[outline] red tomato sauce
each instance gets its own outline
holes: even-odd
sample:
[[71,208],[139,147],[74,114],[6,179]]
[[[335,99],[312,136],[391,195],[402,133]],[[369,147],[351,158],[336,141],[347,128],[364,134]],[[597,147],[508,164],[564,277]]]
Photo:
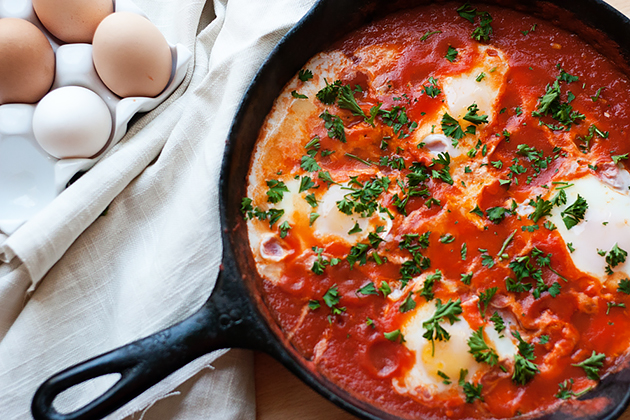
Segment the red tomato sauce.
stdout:
[[[404,183],[414,161],[431,168],[433,156],[397,136],[380,116],[373,127],[348,111],[330,106],[343,120],[347,143],[331,138],[321,118],[309,121],[311,138],[319,136],[322,148],[336,152],[317,159],[323,171],[328,171],[338,183],[356,175],[362,183],[374,178],[375,169],[347,156],[346,152],[370,162],[378,162],[383,156],[404,158],[405,171],[379,166],[380,176],[390,177],[390,186],[378,199],[394,218],[387,239],[368,251],[365,263],[346,261],[352,247],[341,242],[319,243],[306,224],[294,227],[284,239],[286,246],[297,251],[286,259],[280,281],[261,280],[266,303],[291,341],[306,358],[312,359],[320,372],[344,388],[388,412],[407,418],[502,418],[557,408],[564,400],[557,398],[560,383],[572,379],[574,393],[598,385],[577,364],[595,352],[607,355],[599,373],[603,376],[630,347],[630,318],[625,307],[608,307],[608,301],[630,306],[630,297],[618,291],[615,283],[603,282],[577,269],[560,234],[528,219],[512,212],[496,223],[482,217],[485,230],[460,210],[468,187],[430,179],[426,184],[432,197],[441,203],[428,206],[426,196],[409,198],[404,214],[396,207],[397,179]],[[574,162],[576,179],[594,171],[588,166],[610,166],[611,154],[620,155],[630,152],[626,135],[630,122],[630,81],[616,66],[578,36],[558,28],[546,21],[512,10],[486,5],[474,6],[492,15],[490,40],[482,43],[503,52],[510,63],[498,101],[500,111],[477,136],[490,162],[502,161],[502,167],[485,166],[490,178],[475,181],[484,183],[475,201],[483,215],[491,207],[510,209],[512,201],[522,203],[533,199],[533,189],[552,185],[556,171]],[[443,274],[431,292],[444,303],[461,299],[464,318],[473,330],[493,328],[488,319],[492,312],[510,307],[516,323],[511,326],[526,334],[539,372],[523,385],[512,380],[513,365],[506,361],[491,367],[474,385],[482,385],[481,398],[466,403],[460,386],[442,395],[403,395],[391,384],[410,370],[417,359],[413,351],[384,335],[400,328],[414,313],[401,311],[404,298],[391,303],[378,288],[386,281],[392,289],[400,288],[402,261],[409,261],[412,253],[399,247],[404,235],[430,233],[428,247],[420,252],[431,264],[421,272]],[[343,84],[364,88],[354,94],[359,106],[366,111],[379,103],[384,110],[403,104],[410,120],[417,121],[440,112],[443,102],[421,92],[428,78],[437,74],[441,78],[467,72],[479,57],[466,53],[452,63],[444,57],[450,45],[460,51],[473,51],[479,42],[470,37],[476,25],[457,15],[459,4],[447,3],[414,9],[388,16],[346,37],[331,48],[359,61],[353,54],[362,47],[378,44],[400,47],[405,53],[383,71],[391,86],[386,93],[369,89],[365,75],[348,68]],[[609,137],[593,137],[587,153],[575,154],[592,124],[580,121],[566,130],[553,130],[544,124],[557,124],[550,116],[536,117],[531,111],[560,73],[559,67],[580,80],[562,85],[561,99],[566,102],[568,89],[576,98],[569,103]],[[536,265],[532,256],[532,270],[540,269],[541,281],[548,287],[558,282],[561,290],[555,297],[546,289],[536,298],[531,291],[509,292],[505,280],[516,276],[509,264],[518,257],[529,256],[534,246],[550,259],[548,265]],[[311,247],[320,247],[327,258],[339,257],[340,262],[318,274],[313,272]],[[301,175],[300,160],[304,149],[301,143],[294,153],[281,157],[286,173]],[[542,153],[548,164],[540,170],[517,149],[524,143]],[[480,146],[475,157],[460,156],[451,163],[451,170],[468,166],[475,172],[483,160]],[[496,286],[497,290],[484,317],[478,307],[478,294]],[[322,298],[334,287],[338,293],[337,314]],[[371,282],[377,290],[367,295],[358,291]],[[426,302],[417,290],[411,295],[418,304]],[[466,273],[474,273],[468,285],[460,280]],[[522,173],[514,174],[511,164],[522,165]],[[321,189],[329,188],[326,182],[313,178]],[[387,261],[379,263],[371,255],[375,252]],[[390,139],[386,150],[382,148],[384,138]],[[427,32],[436,33],[420,41]],[[508,187],[499,180],[510,180]]]

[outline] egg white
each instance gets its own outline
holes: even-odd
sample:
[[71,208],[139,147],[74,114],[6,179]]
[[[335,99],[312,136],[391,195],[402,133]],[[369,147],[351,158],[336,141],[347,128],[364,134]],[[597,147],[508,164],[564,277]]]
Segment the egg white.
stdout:
[[[553,209],[550,219],[556,226],[565,243],[571,243],[575,250],[570,255],[576,267],[601,279],[607,278],[605,257],[598,254],[598,250],[608,253],[616,243],[620,249],[630,252],[630,197],[626,192],[612,187],[595,176],[588,175],[582,178],[572,181],[573,186],[565,189],[567,197],[567,204]],[[588,204],[584,220],[568,230],[562,219],[561,212],[576,201],[578,194],[584,198]],[[626,273],[630,272],[630,262],[627,258],[625,262],[615,267],[613,271]]]
[[[414,352],[416,360],[413,366],[403,377],[394,379],[394,386],[400,393],[418,395],[428,392],[433,395],[438,395],[459,386],[458,382],[461,369],[468,370],[466,380],[471,381],[485,372],[489,369],[488,365],[476,362],[469,350],[468,341],[475,331],[470,326],[463,316],[459,316],[460,320],[451,325],[447,320],[440,324],[450,335],[450,339],[446,341],[435,341],[435,350],[433,354],[432,342],[422,336],[426,331],[422,324],[428,320],[435,314],[436,306],[433,302],[418,303],[414,315],[400,328],[406,341],[404,345],[410,350]],[[502,335],[498,334],[489,323],[484,327],[485,339],[486,343],[496,351],[501,361],[513,359],[516,352],[516,347],[509,333],[505,329]],[[444,378],[437,374],[439,370],[450,378],[450,384],[446,384]]]

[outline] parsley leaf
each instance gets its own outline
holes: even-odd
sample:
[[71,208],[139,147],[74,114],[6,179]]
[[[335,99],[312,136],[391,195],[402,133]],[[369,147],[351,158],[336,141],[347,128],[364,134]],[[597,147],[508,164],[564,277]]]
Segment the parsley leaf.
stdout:
[[346,139],[344,126],[342,121],[340,117],[335,115],[330,114],[326,109],[322,114],[320,114],[319,118],[323,119],[325,123],[325,127],[328,131],[327,133],[330,138],[339,139],[342,143],[346,143]]
[[270,189],[266,193],[268,197],[268,202],[272,203],[276,203],[280,202],[283,198],[284,192],[289,192],[288,187],[282,181],[274,180],[269,180],[265,182]]
[[356,101],[353,91],[349,85],[347,85],[342,87],[339,96],[338,105],[340,108],[347,109],[351,111],[353,115],[357,116],[361,116],[366,118],[366,114],[364,112],[360,107]]
[[566,400],[572,398],[578,398],[589,392],[593,388],[588,387],[581,391],[576,394],[572,389],[573,383],[574,385],[574,380],[571,378],[570,380],[566,380],[559,384],[559,390],[555,397],[561,399]]
[[484,123],[487,124],[488,122],[488,115],[478,115],[478,107],[476,103],[474,103],[467,108],[468,112],[466,114],[463,119],[477,125]]
[[345,308],[338,308],[337,306],[340,301],[340,297],[336,283],[324,294],[323,299],[325,303],[331,310],[334,315],[339,315],[347,309]]
[[617,291],[622,293],[629,294],[630,296],[630,279],[626,278],[619,281]]
[[606,268],[606,272],[610,275],[612,274],[612,269],[618,265],[625,262],[628,254],[624,249],[619,248],[617,242],[615,244],[605,257],[605,259],[608,265]]
[[585,372],[588,379],[595,380],[600,380],[599,370],[603,365],[606,355],[602,353],[597,354],[593,349],[592,355],[587,359],[577,364],[572,364],[572,366],[581,367],[583,368]]
[[322,256],[324,249],[316,247],[312,247],[312,249],[316,254],[317,257],[311,268],[311,271],[316,274],[319,275],[323,274],[326,266],[334,266],[340,263],[340,260],[337,258],[332,258],[329,260]]
[[316,186],[316,185],[309,176],[302,176],[300,182],[299,193],[301,193]]
[[585,213],[588,208],[588,204],[585,199],[578,194],[576,201],[560,213],[567,229],[570,229],[579,223],[584,217]]
[[404,337],[400,329],[398,329],[388,333],[384,333],[384,337],[389,340],[395,342],[400,341],[400,343],[406,342],[405,341]]
[[414,294],[411,292],[409,292],[408,296],[399,308],[400,313],[404,313],[412,310],[416,307],[416,303],[412,295]]
[[517,384],[524,385],[532,379],[536,373],[540,372],[537,365],[532,362],[534,359],[534,346],[524,341],[517,330],[511,333],[519,341],[518,348],[519,352],[515,356],[514,371],[511,379]]
[[283,223],[279,225],[280,235],[281,238],[285,238],[287,236],[288,232],[288,230],[292,229],[292,228],[288,222],[289,221],[284,221]]
[[444,306],[439,298],[437,299],[436,312],[432,317],[423,323],[423,328],[427,329],[423,336],[423,337],[432,342],[432,356],[434,355],[435,349],[435,340],[444,341],[448,341],[450,338],[450,334],[439,324],[446,320],[452,325],[455,322],[460,320],[460,318],[456,316],[462,314],[461,298],[454,302],[450,299]]
[[298,73],[298,77],[301,81],[305,82],[313,78],[313,74],[310,70],[306,69],[300,69]]
[[490,319],[494,324],[494,328],[496,332],[500,334],[501,332],[505,330],[505,325],[503,320],[501,316],[495,311]]
[[482,326],[475,332],[474,332],[468,340],[467,343],[469,347],[469,353],[471,353],[477,362],[490,364],[488,365],[492,366],[498,364],[498,356],[495,350],[487,345],[484,339],[483,330],[483,326]]
[[462,139],[465,135],[458,121],[451,116],[447,113],[445,113],[442,118],[441,123],[441,127],[445,135],[452,138],[456,140]]
[[335,103],[338,95],[341,88],[342,84],[340,80],[335,81],[333,84],[329,84],[327,80],[325,79],[326,86],[317,93],[316,96],[320,101],[326,105],[331,105]]
[[445,58],[452,63],[454,62],[458,55],[458,51],[456,49],[449,45]]
[[434,77],[429,77],[429,81],[430,85],[423,85],[423,89],[425,93],[428,97],[434,98],[438,96],[441,92],[441,91],[437,86],[437,79],[433,78]]
[[484,399],[481,394],[483,386],[479,383],[476,385],[470,382],[466,382],[463,386],[463,389],[465,396],[466,403],[473,403],[477,398],[484,403]]
[[488,289],[487,289],[479,294],[479,299],[477,305],[482,318],[485,318],[485,313],[490,302],[498,290],[498,287],[493,287]]
[[442,273],[438,268],[435,273],[431,275],[427,275],[425,279],[423,284],[423,288],[419,295],[423,296],[428,302],[434,299],[433,289],[435,282],[442,279]]
[[357,290],[356,294],[360,293],[367,296],[368,295],[378,295],[378,291],[377,291],[373,282],[369,282],[369,283]]
[[466,285],[470,285],[472,280],[473,275],[472,271],[471,273],[465,274],[461,274],[461,281]]
[[510,211],[509,210],[502,207],[491,207],[493,208],[488,208],[486,211],[486,215],[489,220],[496,224],[500,223]]
[[443,32],[441,31],[427,31],[420,39],[421,42],[425,41],[431,36],[435,34],[438,34]]
[[315,172],[321,169],[320,165],[317,162],[314,157],[309,154],[302,156],[301,161],[301,168],[307,172]]
[[537,196],[535,201],[530,199],[529,205],[535,208],[534,212],[527,217],[535,223],[537,223],[540,218],[550,215],[552,210],[553,206],[552,202],[547,200],[542,199],[541,196]]
[[308,99],[308,96],[299,93],[295,90],[294,89],[291,93],[292,97],[298,99]]
[[309,309],[311,310],[315,310],[321,307],[321,305],[318,300],[309,300],[308,305]]

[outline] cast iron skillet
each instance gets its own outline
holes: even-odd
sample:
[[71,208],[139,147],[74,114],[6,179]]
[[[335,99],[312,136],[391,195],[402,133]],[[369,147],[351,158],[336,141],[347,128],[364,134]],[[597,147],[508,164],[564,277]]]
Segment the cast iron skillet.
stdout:
[[[220,183],[220,200],[222,231],[223,259],[215,289],[206,303],[191,317],[167,329],[67,369],[44,382],[37,391],[32,402],[32,414],[36,420],[80,420],[102,418],[125,404],[176,370],[197,358],[214,350],[233,347],[261,350],[271,355],[326,398],[357,416],[367,419],[397,419],[340,388],[319,373],[314,365],[300,355],[286,339],[261,299],[258,276],[249,247],[246,225],[240,213],[240,201],[246,194],[246,181],[252,151],[260,128],[275,99],[283,87],[311,56],[324,49],[343,34],[391,11],[430,2],[425,0],[320,0],[279,44],[265,62],[251,84],[233,121],[224,158]],[[526,0],[496,0],[495,2],[536,14],[574,31],[580,32],[600,50],[607,50],[621,67],[628,68],[630,53],[630,21],[603,1],[595,0],[561,0],[553,2],[556,6]],[[604,378],[595,390],[582,397],[597,411],[583,410],[578,413],[556,412],[544,415],[544,419],[615,419],[624,411],[630,398],[630,366]],[[73,386],[94,378],[117,372],[122,376],[108,391],[84,407],[68,414],[60,414],[51,404],[57,395]],[[587,25],[606,33],[613,43],[602,42]],[[575,18],[567,17],[566,11],[574,14]],[[602,396],[608,402],[602,405]]]

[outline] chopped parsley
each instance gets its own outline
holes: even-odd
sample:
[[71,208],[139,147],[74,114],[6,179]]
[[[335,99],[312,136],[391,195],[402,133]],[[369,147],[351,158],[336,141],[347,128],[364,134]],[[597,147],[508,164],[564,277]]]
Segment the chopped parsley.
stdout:
[[389,340],[393,342],[395,342],[399,341],[400,343],[404,343],[405,341],[404,337],[400,329],[398,329],[388,333],[384,333],[384,337]]
[[477,105],[474,103],[467,108],[467,112],[464,117],[464,120],[468,121],[476,125],[482,124],[483,123],[488,124],[488,115],[478,115],[479,110]]
[[281,238],[285,238],[288,234],[288,231],[292,228],[288,222],[289,221],[284,221],[283,223],[279,225],[280,236]]
[[313,74],[310,70],[306,69],[300,69],[298,73],[298,78],[303,82],[305,82],[313,78]]
[[322,256],[324,249],[317,247],[312,247],[312,249],[316,254],[317,257],[311,268],[312,272],[318,275],[323,275],[326,266],[334,266],[342,262],[338,258],[334,258],[328,259]]
[[280,202],[283,198],[284,192],[289,192],[288,187],[282,181],[274,180],[269,180],[265,182],[270,189],[266,193],[268,197],[268,202],[272,203],[276,203]]
[[336,283],[324,294],[323,299],[326,305],[330,308],[333,315],[339,315],[347,309],[345,307],[341,308],[337,306],[340,301],[340,297]]
[[329,84],[327,80],[325,79],[326,86],[322,89],[316,94],[316,98],[320,100],[323,104],[327,105],[331,105],[335,103],[339,94],[342,84],[340,80],[335,81],[333,84]]
[[318,300],[309,300],[308,304],[308,308],[311,310],[315,310],[321,307],[321,305]]
[[308,96],[299,93],[295,90],[294,89],[291,93],[292,97],[298,99],[308,99]]
[[577,364],[572,364],[572,366],[581,367],[583,368],[585,372],[588,379],[595,380],[600,380],[599,370],[603,365],[606,356],[602,353],[596,353],[593,349],[592,355],[585,360]]
[[433,287],[434,287],[436,281],[440,281],[442,278],[442,273],[438,268],[435,273],[430,275],[427,275],[424,281],[422,290],[419,295],[423,296],[428,302],[434,299]]
[[463,389],[465,396],[466,403],[473,403],[477,398],[484,403],[484,399],[481,393],[483,386],[479,383],[476,385],[470,382],[464,382]]
[[518,331],[513,331],[512,334],[518,341],[518,352],[515,356],[514,362],[514,371],[511,379],[517,384],[524,385],[532,379],[536,373],[540,372],[537,365],[532,362],[535,358],[534,353],[534,346],[524,341]]
[[462,314],[461,299],[453,302],[450,298],[447,303],[443,305],[440,299],[437,299],[436,310],[435,314],[429,319],[422,324],[426,331],[423,335],[423,337],[432,342],[432,356],[434,356],[435,350],[435,340],[444,341],[448,341],[450,338],[450,334],[439,324],[444,321],[448,321],[452,325],[461,319],[456,316]]
[[458,55],[458,51],[456,49],[449,45],[445,58],[452,63],[455,61]]
[[451,378],[443,372],[439,370],[437,372],[438,376],[439,376],[444,379],[442,383],[446,385],[449,385],[453,382],[449,379]]
[[498,364],[498,356],[495,350],[487,345],[484,339],[483,330],[483,326],[482,326],[475,332],[474,332],[468,340],[467,343],[469,347],[469,353],[471,353],[476,361],[482,363],[486,363],[491,366]]
[[613,273],[612,269],[618,265],[625,262],[628,254],[624,249],[619,248],[617,242],[608,253],[605,258],[607,264],[606,270],[607,274],[612,275]]
[[379,294],[373,282],[369,282],[358,290],[357,290],[356,294],[362,294],[366,296],[369,295],[377,295]]
[[611,157],[614,163],[617,164],[622,160],[626,160],[629,159],[629,155],[630,154],[626,153],[622,155],[612,155]]
[[363,217],[370,217],[378,210],[378,206],[377,198],[389,188],[390,181],[388,177],[374,178],[364,183],[360,181],[359,182],[356,176],[350,178],[349,185],[341,188],[352,191],[344,195],[343,199],[336,202],[338,209],[343,213],[349,215],[356,213]]
[[302,156],[301,161],[301,168],[307,172],[315,172],[322,169],[321,168],[320,166],[317,162],[314,157],[314,154],[309,153],[309,154]]
[[501,316],[495,311],[491,317],[490,319],[494,324],[494,328],[496,332],[500,334],[501,333],[505,330],[505,325],[503,320]]
[[476,16],[480,18],[479,26],[475,28],[470,37],[480,42],[481,41],[488,42],[493,31],[492,27],[490,25],[493,19],[488,12],[477,11],[477,9],[472,7],[469,2],[467,2],[456,10],[460,16],[474,24]]
[[425,93],[428,97],[434,98],[440,95],[441,91],[437,86],[437,79],[433,78],[434,77],[429,77],[428,82],[429,80],[429,85],[423,85],[423,89]]
[[441,122],[441,126],[442,130],[446,136],[450,137],[457,141],[458,140],[462,139],[465,135],[458,121],[451,116],[447,113],[445,113],[442,118]]
[[572,125],[576,124],[585,119],[585,115],[573,109],[570,103],[575,97],[570,91],[567,95],[567,102],[561,102],[561,93],[560,80],[569,83],[577,80],[577,76],[572,76],[561,69],[560,74],[553,83],[547,85],[546,92],[538,101],[537,110],[531,114],[537,117],[550,116],[560,124],[557,126],[543,123],[541,120],[541,125],[545,125],[553,131],[565,130],[569,130]]
[[572,389],[574,382],[572,378],[570,380],[566,380],[559,384],[559,390],[555,397],[561,399],[566,400],[572,398],[578,398],[584,395],[592,389],[591,387],[587,387],[587,388],[577,393],[575,393]]
[[485,313],[490,302],[498,290],[498,287],[493,287],[488,289],[487,289],[479,294],[479,299],[477,305],[482,318],[485,318]]
[[353,115],[358,116],[367,117],[363,110],[359,106],[354,96],[354,92],[349,85],[347,85],[342,87],[339,93],[338,106],[343,109],[347,109],[351,111]]
[[420,39],[420,41],[424,42],[425,41],[431,36],[435,34],[438,34],[443,32],[441,31],[427,31]]
[[399,308],[400,313],[404,313],[412,310],[416,307],[416,303],[414,299],[413,298],[413,293],[409,292],[408,296]]
[[609,315],[610,309],[614,307],[625,308],[625,303],[607,302],[607,308],[606,315]]
[[303,176],[302,178],[301,176],[299,191],[297,192],[301,193],[310,189],[316,187],[316,185],[309,176]]
[[576,201],[560,213],[565,225],[567,229],[570,229],[579,223],[584,217],[585,213],[588,208],[588,204],[585,199],[578,194]]
[[460,280],[466,285],[470,285],[472,280],[473,275],[472,271],[471,273],[463,274],[461,274],[461,278]]
[[353,234],[362,232],[362,230],[359,225],[358,222],[355,222],[355,224],[353,228],[349,231],[348,230],[348,234]]
[[629,294],[630,296],[630,279],[626,278],[619,281],[617,291],[625,294]]
[[340,117],[335,115],[330,114],[326,109],[322,114],[320,114],[319,118],[323,119],[325,123],[325,127],[328,131],[327,133],[330,138],[337,139],[346,144],[346,139],[344,126],[342,121]]
[[493,208],[488,208],[486,211],[486,217],[491,221],[496,224],[500,223],[510,211],[508,209],[501,207],[491,207]]

